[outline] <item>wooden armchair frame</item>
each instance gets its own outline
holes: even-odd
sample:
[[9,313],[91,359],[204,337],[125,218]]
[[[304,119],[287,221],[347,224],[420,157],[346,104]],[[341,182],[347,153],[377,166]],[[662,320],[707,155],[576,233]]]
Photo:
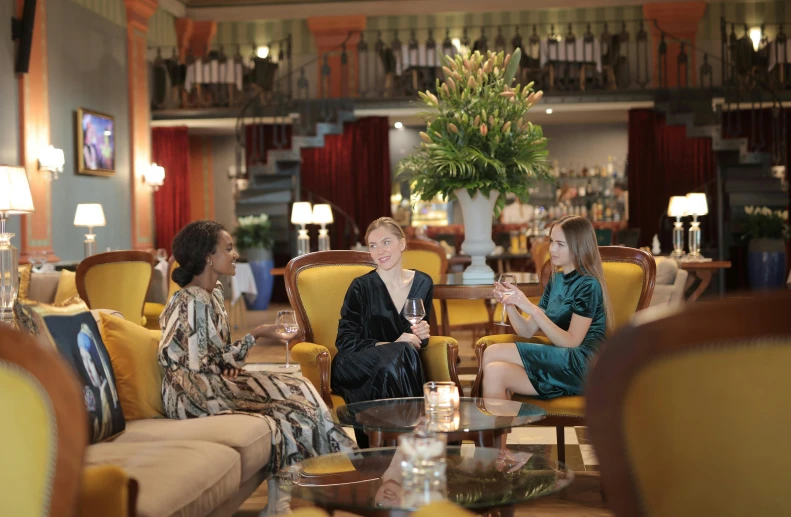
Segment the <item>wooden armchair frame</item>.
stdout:
[[[626,445],[624,404],[633,380],[647,369],[668,359],[727,350],[731,347],[753,348],[766,346],[767,339],[787,348],[791,334],[791,320],[788,316],[788,308],[791,304],[791,292],[782,291],[773,293],[735,297],[710,303],[687,305],[683,312],[641,325],[624,329],[613,336],[602,350],[587,380],[586,389],[587,399],[586,418],[593,443],[600,461],[602,484],[606,489],[610,508],[619,516],[644,515],[645,505],[641,496],[629,449]],[[773,425],[772,416],[768,414],[764,422],[751,421],[751,426]],[[699,434],[701,440],[706,440],[707,433],[691,426],[690,433]],[[754,476],[759,471],[766,475],[763,464],[756,464],[756,472],[748,472],[743,475]]]

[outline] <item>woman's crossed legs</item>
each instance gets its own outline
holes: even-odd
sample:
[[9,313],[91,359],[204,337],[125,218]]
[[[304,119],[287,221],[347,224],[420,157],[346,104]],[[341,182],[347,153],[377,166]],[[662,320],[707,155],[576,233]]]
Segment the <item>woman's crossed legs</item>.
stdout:
[[528,395],[536,395],[537,391],[533,386],[525,370],[523,362],[515,343],[499,343],[488,346],[483,355],[483,378],[482,382],[483,392],[483,398],[510,399],[513,393]]

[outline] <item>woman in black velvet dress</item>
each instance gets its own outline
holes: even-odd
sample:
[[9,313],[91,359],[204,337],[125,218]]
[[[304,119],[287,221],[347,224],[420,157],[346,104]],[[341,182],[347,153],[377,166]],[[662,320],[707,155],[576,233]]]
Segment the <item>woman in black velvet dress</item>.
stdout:
[[[377,269],[355,279],[349,287],[343,304],[336,342],[337,352],[333,360],[331,379],[332,390],[343,397],[347,403],[388,398],[423,396],[424,375],[419,350],[429,339],[429,319],[432,306],[433,283],[430,277],[422,272],[403,269],[401,255],[406,245],[404,234],[400,226],[391,218],[381,218],[371,223],[366,233],[366,241]],[[422,298],[426,313],[424,320],[412,327],[403,314],[404,303],[410,298]],[[358,432],[358,445],[365,446],[365,437]]]

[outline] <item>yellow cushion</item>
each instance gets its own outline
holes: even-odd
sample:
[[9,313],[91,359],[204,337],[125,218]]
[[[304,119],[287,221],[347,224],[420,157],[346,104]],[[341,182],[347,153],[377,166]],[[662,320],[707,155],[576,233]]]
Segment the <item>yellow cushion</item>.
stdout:
[[32,268],[32,264],[23,264],[25,265],[20,265],[18,269],[19,273],[19,282],[17,292],[17,297],[23,299],[29,299],[29,292],[31,277]]
[[521,402],[537,406],[543,409],[550,415],[560,415],[584,417],[585,411],[585,396],[563,396],[548,400],[542,400],[528,396],[515,394],[512,399]]
[[625,262],[604,261],[603,266],[606,288],[613,308],[614,318],[612,330],[619,328],[630,321],[636,312],[642,289],[644,273],[642,267],[636,264]]
[[67,270],[62,270],[61,273],[54,301],[54,304],[60,304],[67,300],[79,295],[76,284],[75,273]]
[[333,409],[337,409],[338,408],[346,405],[346,403],[344,399],[340,396],[335,394],[331,394],[331,398],[333,405]]
[[333,358],[337,351],[335,345],[341,308],[347,291],[352,281],[356,278],[372,270],[374,266],[354,264],[333,264],[316,266],[302,270],[297,277],[297,291],[307,316],[308,323],[313,331],[313,342],[325,346]]
[[436,381],[452,381],[450,374],[448,355],[448,344],[457,344],[456,340],[448,337],[440,336],[431,336],[426,347],[420,352],[424,372],[427,380]]
[[[447,303],[449,326],[476,324],[488,324],[489,320],[489,314],[484,300],[448,300]],[[495,321],[499,321],[501,314],[496,307],[495,312]],[[498,304],[499,311],[502,311],[502,306]]]
[[0,411],[6,424],[0,426],[0,454],[5,467],[0,469],[0,487],[3,494],[1,511],[3,515],[26,517],[45,515],[49,512],[49,493],[53,482],[55,457],[57,447],[55,417],[49,397],[38,382],[15,364],[0,360]]
[[641,498],[647,516],[770,516],[789,515],[790,505],[784,494],[791,480],[786,459],[791,457],[791,446],[787,434],[791,424],[791,402],[783,386],[791,359],[789,337],[757,339],[742,347],[736,342],[712,344],[709,348],[701,346],[687,353],[670,354],[645,366],[635,374],[625,392],[622,420],[629,469]]
[[85,289],[88,298],[86,301],[92,309],[113,309],[123,314],[125,320],[132,322],[144,322],[142,312],[152,273],[151,266],[148,262],[117,262],[115,263],[97,264],[87,270],[84,277]]
[[123,411],[126,420],[133,420],[165,417],[161,397],[162,373],[157,361],[157,355],[161,332],[146,329],[136,324],[114,316],[100,313],[99,325],[102,339],[109,354],[116,380],[116,386]]
[[414,517],[433,517],[437,516],[450,517],[476,517],[477,514],[469,511],[449,501],[436,501],[419,508],[411,515]]
[[310,459],[306,462],[302,471],[303,475],[312,476],[334,474],[348,472],[352,472],[356,470],[353,464],[346,454],[330,454]]

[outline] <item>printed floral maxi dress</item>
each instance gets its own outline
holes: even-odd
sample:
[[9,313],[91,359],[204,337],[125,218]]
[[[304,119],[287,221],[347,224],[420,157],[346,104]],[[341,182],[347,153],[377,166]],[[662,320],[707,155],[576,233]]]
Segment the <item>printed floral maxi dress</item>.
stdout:
[[270,426],[272,439],[271,467],[273,472],[306,458],[354,448],[354,443],[343,430],[332,422],[328,408],[310,382],[302,377],[289,374],[242,371],[233,381],[220,374],[227,368],[242,368],[247,352],[256,342],[250,334],[231,344],[228,318],[225,310],[222,284],[218,282],[212,294],[197,286],[181,289],[171,299],[160,317],[163,333],[159,348],[159,362],[164,369],[162,395],[165,412],[169,418],[183,419],[230,413],[246,413],[262,417]]

